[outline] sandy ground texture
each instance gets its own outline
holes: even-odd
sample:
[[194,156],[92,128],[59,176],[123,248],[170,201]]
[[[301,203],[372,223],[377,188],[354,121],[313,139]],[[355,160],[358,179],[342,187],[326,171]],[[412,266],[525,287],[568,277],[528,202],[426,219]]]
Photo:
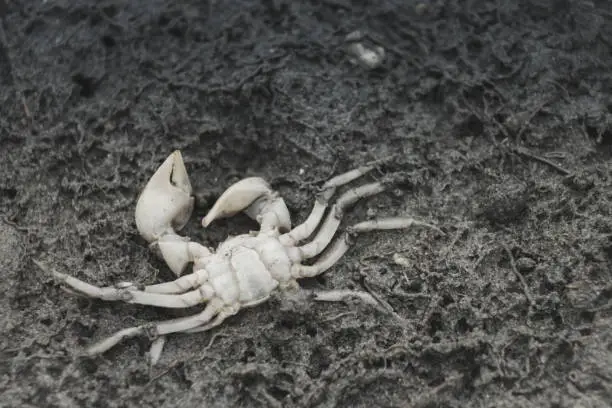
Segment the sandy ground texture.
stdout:
[[[612,23],[608,0],[431,1],[269,0],[237,1],[28,1],[2,0],[0,41],[0,407],[559,407],[608,407],[612,398],[612,179]],[[406,324],[357,301],[317,304],[309,296],[277,297],[256,308],[241,312],[210,333],[170,336],[158,367],[150,368],[146,359],[150,339],[132,338],[100,357],[86,358],[78,354],[87,346],[124,327],[177,316],[179,312],[86,299],[66,293],[51,276],[35,266],[33,259],[101,286],[127,280],[151,284],[173,278],[168,268],[150,252],[134,226],[134,209],[138,194],[155,169],[174,148],[182,150],[197,197],[197,208],[184,233],[209,246],[257,226],[243,214],[202,229],[199,221],[226,186],[245,176],[264,176],[285,198],[296,223],[306,218],[319,186],[332,175],[395,153],[396,157],[366,180],[402,173],[404,180],[386,193],[359,203],[347,215],[345,225],[378,216],[411,215],[440,226],[446,236],[424,229],[363,235],[332,271],[303,283],[307,289],[365,289],[388,303]],[[365,48],[381,47],[387,52],[376,69],[354,63],[347,51],[346,36],[359,30]]]

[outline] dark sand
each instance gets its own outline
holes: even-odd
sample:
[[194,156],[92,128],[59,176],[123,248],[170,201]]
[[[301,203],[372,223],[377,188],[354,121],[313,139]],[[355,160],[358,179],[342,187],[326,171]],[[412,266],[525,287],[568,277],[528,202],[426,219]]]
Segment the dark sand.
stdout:
[[[0,407],[498,407],[608,407],[612,399],[612,177],[612,21],[609,1],[389,1],[371,2],[340,0],[193,1],[175,5],[160,1],[0,1],[0,45]],[[406,326],[360,302],[317,304],[307,297],[275,298],[259,307],[241,312],[210,333],[170,336],[159,366],[151,369],[145,357],[151,341],[145,338],[129,339],[100,358],[77,357],[83,348],[123,327],[178,315],[173,311],[88,300],[67,294],[32,259],[101,286],[123,281],[150,283],[171,279],[171,273],[147,248],[133,224],[135,201],[146,180],[171,151],[181,148],[198,198],[196,213],[184,233],[209,246],[257,226],[244,215],[215,223],[206,232],[198,222],[226,186],[245,176],[263,175],[285,197],[296,224],[307,216],[318,188],[330,176],[392,153],[400,155],[367,180],[402,171],[406,179],[387,193],[360,203],[347,213],[345,225],[376,216],[411,215],[441,226],[447,237],[424,229],[363,235],[332,271],[303,283],[307,288],[371,290],[410,323]],[[345,36],[358,29],[387,50],[384,64],[373,72],[350,63],[343,49]]]

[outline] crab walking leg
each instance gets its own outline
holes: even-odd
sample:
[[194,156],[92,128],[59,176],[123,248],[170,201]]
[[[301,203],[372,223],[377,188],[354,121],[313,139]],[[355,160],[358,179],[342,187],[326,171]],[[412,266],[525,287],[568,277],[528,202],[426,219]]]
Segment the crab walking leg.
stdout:
[[[206,331],[218,326],[222,324],[225,319],[233,315],[237,312],[238,308],[231,308],[227,309],[221,309],[213,321],[207,324],[201,326],[186,330],[182,331],[184,333],[194,333]],[[160,336],[153,342],[149,352],[149,360],[151,363],[151,365],[156,365],[160,358],[162,353],[165,342],[166,336]]]
[[180,294],[170,294],[152,293],[130,289],[120,289],[113,287],[107,287],[101,288],[90,284],[68,275],[53,270],[53,276],[62,281],[71,288],[89,297],[97,298],[108,301],[123,301],[129,303],[147,305],[168,308],[187,308],[208,300],[214,296],[214,290],[211,286],[206,284],[201,286],[194,290]]
[[173,281],[144,286],[142,289],[144,292],[166,294],[179,294],[202,285],[207,281],[207,270],[201,269],[189,274],[181,277]]
[[419,226],[432,229],[443,235],[447,235],[442,230],[434,225],[410,218],[400,217],[393,218],[387,218],[375,220],[361,222],[350,227],[347,231],[357,233],[362,232],[366,232],[378,230],[405,229],[415,226]]
[[349,235],[345,233],[340,238],[336,239],[333,243],[323,254],[316,263],[309,265],[294,264],[291,271],[293,276],[297,279],[317,276],[330,268],[346,253],[350,246],[349,243]]
[[346,191],[337,201],[332,207],[324,223],[317,234],[310,243],[298,247],[302,259],[309,259],[321,253],[329,244],[333,238],[339,226],[345,209],[359,200],[371,196],[381,193],[386,189],[382,182],[375,182]]
[[210,300],[216,294],[211,285],[202,285],[197,289],[180,294],[167,294],[151,293],[139,291],[130,291],[131,298],[127,302],[136,304],[147,305],[165,308],[188,308]]
[[166,336],[161,336],[155,339],[154,339],[151,345],[150,349],[148,353],[149,363],[150,361],[151,366],[155,366],[158,363],[164,348],[166,341]]
[[313,293],[315,301],[334,302],[339,302],[344,301],[348,298],[355,297],[359,299],[365,303],[375,307],[380,307],[379,303],[372,295],[368,293],[363,291],[343,290],[333,290],[329,291],[316,291]]
[[202,326],[193,328],[185,331],[185,333],[196,333],[200,332],[207,331],[218,326],[222,324],[224,320],[233,315],[236,314],[236,310],[230,310],[222,309],[217,315],[213,321],[209,323]]
[[346,252],[350,247],[349,238],[350,234],[379,230],[406,229],[415,225],[432,229],[444,235],[446,234],[436,226],[411,218],[399,217],[394,217],[362,222],[347,228],[347,232],[333,242],[333,243],[313,265],[305,265],[295,264],[292,268],[292,275],[297,278],[313,277],[324,272],[334,265]]
[[312,210],[310,214],[304,222],[287,233],[280,236],[280,241],[285,245],[293,245],[309,237],[315,230],[322,220],[331,198],[335,193],[337,188],[349,183],[373,170],[375,168],[374,164],[369,166],[363,166],[332,178],[325,183],[321,188],[322,192],[317,198]]
[[313,292],[314,301],[331,302],[343,302],[350,298],[356,298],[366,304],[374,307],[378,310],[384,313],[389,314],[399,321],[401,324],[406,325],[408,322],[394,311],[392,307],[384,300],[375,298],[372,294],[363,291],[343,290],[332,290],[328,291],[317,291]]
[[111,336],[101,341],[90,347],[86,350],[86,354],[90,355],[94,355],[101,354],[105,352],[113,347],[124,339],[138,336],[145,333],[145,326],[138,326],[124,329],[117,332]]
[[124,329],[117,332],[111,336],[88,348],[87,355],[94,355],[103,353],[110,349],[125,339],[142,335],[149,335],[153,337],[162,336],[171,333],[182,332],[205,324],[211,320],[219,311],[221,307],[220,301],[212,300],[201,313],[191,316],[183,318],[169,320],[151,324],[147,324]]

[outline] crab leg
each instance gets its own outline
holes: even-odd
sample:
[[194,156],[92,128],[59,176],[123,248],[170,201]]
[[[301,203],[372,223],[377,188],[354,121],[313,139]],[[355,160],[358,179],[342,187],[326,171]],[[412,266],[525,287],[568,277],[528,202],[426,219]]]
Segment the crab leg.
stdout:
[[332,290],[328,291],[317,291],[313,292],[313,298],[315,301],[328,302],[342,302],[347,300],[350,298],[355,298],[366,304],[374,307],[380,311],[389,314],[399,321],[402,325],[406,325],[408,322],[404,318],[397,314],[389,304],[383,300],[375,298],[372,294],[363,291],[345,290]]
[[214,290],[210,285],[206,284],[200,286],[194,290],[180,294],[174,294],[154,293],[132,289],[133,288],[100,287],[92,285],[74,277],[55,271],[52,272],[54,277],[60,280],[74,290],[89,297],[97,298],[108,301],[123,301],[128,303],[146,305],[167,308],[188,308],[209,300],[214,296]]
[[385,186],[380,182],[375,182],[346,191],[337,201],[332,207],[320,230],[311,242],[302,246],[298,247],[302,259],[312,258],[320,253],[329,245],[339,226],[345,209],[360,199],[375,195],[385,190]]
[[[187,317],[163,321],[156,323],[142,325],[124,329],[117,332],[111,336],[95,344],[87,349],[87,355],[93,355],[100,354],[105,352],[116,345],[124,339],[134,337],[141,335],[148,335],[152,337],[162,336],[171,333],[182,332],[206,324],[220,311],[222,306],[220,301],[212,300],[203,311],[195,315]],[[158,355],[151,358],[156,360],[159,356]]]
[[195,333],[200,332],[207,331],[222,324],[225,319],[235,314],[236,312],[232,310],[228,310],[222,309],[217,315],[213,321],[205,325],[186,330],[185,329],[185,333]]
[[441,229],[431,224],[411,218],[399,217],[388,218],[366,221],[354,225],[348,229],[349,233],[353,233],[366,232],[378,230],[406,229],[414,226],[419,226],[432,229],[443,235],[446,235]]
[[[235,314],[237,309],[221,309],[217,315],[212,322],[186,330],[181,331],[187,333],[195,333],[200,332],[207,331],[222,324],[225,319],[234,314]],[[149,352],[149,359],[152,365],[156,365],[160,358],[162,353],[165,342],[166,336],[161,336],[154,340],[154,341]]]
[[394,217],[362,222],[351,227],[347,228],[347,232],[333,242],[333,243],[313,265],[305,265],[295,264],[292,268],[292,275],[297,278],[312,277],[320,274],[324,272],[334,265],[346,252],[350,246],[349,240],[350,234],[364,232],[379,230],[404,229],[410,228],[414,225],[429,228],[445,235],[443,231],[435,226],[412,218],[402,217]]
[[319,195],[309,216],[304,222],[280,237],[280,241],[285,245],[293,245],[307,238],[313,233],[320,223],[331,198],[335,193],[337,188],[349,183],[362,176],[374,169],[374,165],[363,166],[332,178],[323,185],[321,189],[323,191]]
[[[198,287],[206,282],[206,270],[198,270],[193,273],[178,278],[173,281],[144,286],[142,289],[144,292],[165,294],[178,294],[183,293],[191,289]],[[126,283],[124,285],[135,285],[130,283]]]
[[342,236],[335,240],[317,261],[317,262],[311,265],[294,264],[292,267],[292,276],[297,279],[317,276],[330,268],[346,253],[350,246],[349,243],[349,236],[346,232]]

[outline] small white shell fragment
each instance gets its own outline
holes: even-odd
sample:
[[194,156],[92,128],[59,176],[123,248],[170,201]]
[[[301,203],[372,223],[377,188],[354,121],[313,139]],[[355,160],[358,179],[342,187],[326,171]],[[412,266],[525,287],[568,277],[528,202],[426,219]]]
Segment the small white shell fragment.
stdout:
[[403,267],[408,268],[411,266],[410,260],[404,256],[399,253],[394,253],[393,258],[394,263],[398,265]]
[[352,61],[367,69],[374,69],[380,66],[383,61],[385,56],[385,52],[383,48],[379,46],[375,46],[371,48],[367,48],[361,43],[355,43],[348,46],[349,53],[353,55]]
[[158,363],[160,358],[166,341],[166,337],[162,336],[155,339],[152,343],[149,353],[149,360],[151,365],[154,366]]
[[374,69],[380,66],[384,60],[385,56],[385,49],[379,45],[369,44],[362,40],[366,37],[360,31],[354,31],[346,36],[345,40],[347,44],[346,50],[350,57],[350,61],[363,67],[370,70]]

